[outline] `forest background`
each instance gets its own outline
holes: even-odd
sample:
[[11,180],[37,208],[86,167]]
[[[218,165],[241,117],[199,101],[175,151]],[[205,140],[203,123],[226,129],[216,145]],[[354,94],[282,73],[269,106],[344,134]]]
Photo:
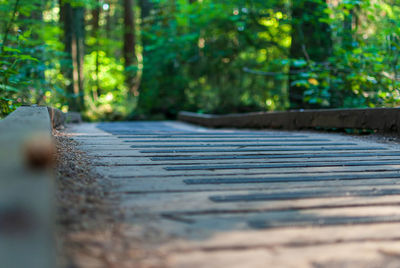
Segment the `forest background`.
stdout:
[[20,105],[50,105],[65,111],[79,111],[89,120],[156,119],[175,118],[180,109],[203,113],[223,113],[299,109],[352,107],[394,107],[400,104],[400,77],[399,73],[400,39],[400,4],[398,0],[268,0],[10,0],[0,0],[0,117],[3,117]]

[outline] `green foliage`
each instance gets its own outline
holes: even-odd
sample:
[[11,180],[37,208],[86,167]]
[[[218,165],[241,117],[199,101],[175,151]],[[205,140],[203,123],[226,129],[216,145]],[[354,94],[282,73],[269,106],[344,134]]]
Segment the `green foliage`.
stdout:
[[[86,55],[85,60],[85,73],[86,81],[85,86],[86,92],[86,102],[90,108],[87,112],[87,116],[92,119],[103,119],[105,118],[111,120],[121,119],[128,111],[127,102],[126,103],[127,90],[124,84],[124,71],[123,64],[119,62],[113,57],[107,57],[106,52],[99,50],[101,51],[94,51],[90,54]],[[97,60],[100,69],[96,71]]]
[[336,5],[332,5],[324,11],[331,16],[326,21],[332,29],[333,51],[327,62],[307,62],[307,71],[300,75],[316,78],[316,80],[298,78],[297,82],[302,82],[308,89],[305,93],[304,99],[310,103],[315,103],[323,107],[366,107],[395,106],[399,105],[399,82],[400,24],[398,18],[400,14],[400,7],[388,1],[355,1],[341,1]]
[[[44,6],[42,1],[36,0],[32,1],[24,0],[14,0],[0,2],[0,25],[6,25],[0,31],[1,48],[0,53],[0,117],[4,116],[22,104],[44,104],[51,103],[55,106],[61,107],[62,95],[65,93],[61,90],[55,94],[57,76],[59,75],[57,69],[58,62],[56,57],[60,44],[57,40],[57,31],[58,27],[50,20],[43,19],[43,8],[51,9],[51,6]],[[46,15],[51,16],[51,11]],[[44,41],[48,38],[49,42]]]
[[[146,2],[150,8],[149,14],[141,14],[140,5],[135,7],[136,43],[135,64],[125,67],[122,53],[123,41],[123,7],[121,1],[67,0],[62,2],[86,9],[85,18],[84,92],[77,94],[67,93],[66,89],[73,81],[65,75],[65,69],[76,68],[66,56],[63,36],[64,27],[60,23],[60,10],[58,2],[42,0],[0,0],[0,117],[4,116],[20,105],[27,104],[52,105],[67,112],[69,101],[84,94],[86,118],[96,120],[115,120],[138,116],[164,118],[174,118],[180,109],[209,113],[220,113],[277,110],[284,110],[290,107],[288,87],[295,86],[304,89],[300,97],[308,107],[363,107],[398,106],[400,95],[399,59],[400,55],[400,7],[395,1],[353,0],[329,1],[327,6],[324,0],[304,0],[296,2],[285,0],[226,0],[222,1],[210,0],[195,1],[183,0],[142,0],[137,3]],[[306,37],[316,39],[315,33],[303,33],[303,43],[292,43],[296,26],[328,25],[328,36],[332,45],[330,51],[321,51],[321,47],[307,47]],[[317,7],[293,18],[293,3],[306,7],[310,6]],[[134,76],[134,88],[128,88],[126,81],[127,75]],[[295,57],[291,51],[293,44],[300,48]],[[94,18],[97,9],[99,17],[97,27]]]
[[266,77],[245,72],[249,69],[262,69],[268,71],[280,71],[281,67],[273,62],[286,55],[290,44],[290,28],[286,6],[281,2],[265,4],[265,1],[232,1],[226,2],[206,0],[190,4],[186,1],[155,1],[154,14],[142,30],[142,35],[147,38],[148,43],[144,43],[144,73],[139,101],[139,109],[146,113],[160,113],[172,117],[181,109],[216,113],[237,112],[271,109],[284,109],[286,105],[285,84],[285,77]]

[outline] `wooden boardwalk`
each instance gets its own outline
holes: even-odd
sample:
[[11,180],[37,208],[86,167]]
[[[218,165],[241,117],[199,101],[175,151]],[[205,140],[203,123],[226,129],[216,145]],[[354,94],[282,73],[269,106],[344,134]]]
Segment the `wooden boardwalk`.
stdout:
[[113,182],[112,190],[120,197],[118,206],[125,211],[126,222],[135,226],[149,227],[170,238],[170,243],[164,241],[161,246],[167,253],[168,264],[172,267],[400,267],[400,146],[372,142],[337,134],[272,131],[230,130],[212,130],[175,122],[131,122],[118,123],[85,124],[73,126],[70,131],[80,144],[80,148],[92,156],[97,171]]

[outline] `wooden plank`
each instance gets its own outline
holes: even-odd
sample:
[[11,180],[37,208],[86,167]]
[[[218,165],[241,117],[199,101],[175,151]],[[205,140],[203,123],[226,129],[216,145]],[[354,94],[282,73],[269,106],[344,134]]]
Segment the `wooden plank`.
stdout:
[[185,134],[175,134],[167,135],[169,134],[141,135],[122,135],[118,136],[112,135],[112,137],[123,139],[181,139],[183,138],[188,139],[194,139],[215,138],[223,138],[227,139],[228,138],[232,139],[243,138],[256,138],[279,139],[283,139],[281,138],[290,139],[309,138],[309,135],[291,134],[281,134],[277,135],[259,134],[255,133],[251,134],[227,133],[213,134],[209,132],[197,135],[193,134],[189,135]]
[[312,138],[306,139],[269,139],[258,139],[260,138],[252,139],[246,138],[236,139],[222,139],[224,138],[218,139],[186,139],[188,138],[182,139],[183,138],[177,139],[173,139],[167,138],[169,139],[142,139],[128,140],[124,140],[124,142],[131,143],[226,143],[230,142],[235,143],[240,142],[238,143],[253,142],[274,142],[272,143],[279,142],[329,142],[329,139]]
[[208,197],[214,202],[238,202],[242,201],[249,202],[263,201],[276,200],[291,200],[311,198],[323,198],[334,197],[357,196],[377,196],[396,195],[400,195],[400,189],[377,189],[376,188],[369,190],[359,190],[337,191],[335,189],[331,190],[310,190],[290,192],[266,193],[261,193],[242,195],[217,195]]
[[347,151],[351,150],[356,151],[360,151],[383,150],[388,150],[384,147],[373,146],[369,147],[353,146],[355,147],[328,147],[306,148],[265,148],[267,149],[261,148],[247,148],[225,149],[174,149],[176,150],[171,149],[149,150],[140,150],[141,153],[145,153],[149,154],[154,153],[195,153],[216,152],[227,152],[231,153],[242,152],[281,152],[304,151],[311,151],[315,150],[322,151]]
[[308,147],[327,146],[351,146],[358,145],[355,143],[349,143],[351,142],[343,143],[333,143],[335,142],[329,143],[265,143],[261,142],[257,143],[245,143],[241,142],[239,143],[233,143],[229,144],[219,143],[206,144],[208,143],[200,144],[181,144],[183,143],[175,144],[157,144],[147,145],[149,144],[143,145],[131,145],[130,148],[189,148],[196,148],[200,147],[207,148],[235,147],[237,148],[252,147],[282,147],[286,146],[297,147],[305,147],[310,146]]
[[55,256],[53,239],[54,209],[54,199],[53,179],[49,170],[52,154],[52,125],[47,107],[34,107],[22,106],[2,120],[0,120],[0,259],[1,267],[55,268]]
[[[326,167],[296,168],[274,169],[269,169],[267,174],[264,170],[202,170],[201,172],[197,171],[180,171],[176,172],[170,171],[167,173],[162,172],[158,169],[154,170],[152,166],[136,167],[125,167],[121,170],[122,167],[104,167],[106,168],[99,167],[99,172],[103,172],[112,179],[143,178],[157,177],[160,178],[189,177],[191,178],[201,176],[215,177],[230,176],[234,176],[238,175],[240,176],[271,175],[269,176],[286,175],[314,174],[317,176],[322,174],[337,173],[349,173],[349,174],[362,172],[366,173],[375,172],[400,172],[400,165],[388,167],[387,166],[377,167],[373,166],[337,167],[330,167],[328,171]],[[143,173],[138,173],[138,170],[143,170]]]
[[397,255],[400,250],[399,242],[400,238],[398,227],[398,223],[385,223],[387,224],[354,225],[348,225],[344,228],[340,226],[308,227],[297,227],[276,229],[222,232],[205,240],[193,240],[174,244],[167,248],[171,266],[176,267],[191,267],[194,263],[199,267],[209,267],[210,263],[218,267],[245,267],[250,265],[255,268],[272,267],[385,267],[396,267],[398,263]]
[[340,109],[318,110],[306,110],[282,112],[265,112],[241,114],[233,114],[217,116],[218,115],[208,115],[185,112],[179,113],[178,120],[210,127],[258,128],[298,129],[317,128],[333,128],[342,129],[346,128],[359,129],[370,129],[385,132],[398,132],[400,129],[400,113],[398,108],[371,108],[367,109]]
[[[94,161],[94,166],[144,166],[146,165],[151,166],[153,165],[158,166],[165,165],[163,166],[180,165],[206,165],[210,164],[217,165],[222,165],[226,164],[230,165],[235,164],[254,164],[259,163],[263,164],[268,163],[294,163],[305,162],[309,163],[318,162],[334,162],[353,161],[356,159],[353,157],[344,157],[310,158],[306,159],[302,158],[277,158],[267,159],[263,158],[253,159],[230,159],[212,160],[190,161],[181,160],[173,161],[154,161],[147,159],[140,159],[129,157],[121,157],[117,158],[113,157],[110,158],[106,157],[98,157],[98,160]],[[365,161],[395,161],[400,160],[400,156],[367,156],[363,157],[358,157],[356,160],[360,162]]]
[[339,162],[314,162],[292,163],[282,163],[260,164],[245,164],[225,165],[227,164],[219,165],[191,165],[169,166],[163,168],[169,171],[192,170],[218,170],[241,169],[258,169],[281,168],[293,168],[316,167],[334,167],[336,166],[341,167],[364,166],[385,166],[400,165],[400,161],[381,161],[383,162],[375,161],[354,161],[350,162],[346,161]]
[[263,183],[286,182],[311,181],[323,181],[332,180],[336,181],[345,180],[360,180],[381,179],[396,178],[400,178],[400,174],[397,172],[390,173],[376,173],[372,175],[366,174],[344,175],[323,175],[301,176],[295,176],[287,177],[281,176],[277,177],[251,178],[215,178],[193,179],[187,179],[183,180],[183,182],[190,185],[209,184],[232,184],[255,183]]
[[193,161],[200,160],[198,161],[211,160],[219,160],[256,159],[283,159],[298,158],[303,157],[300,159],[326,158],[334,157],[353,158],[373,157],[396,156],[400,156],[400,152],[392,151],[388,151],[386,152],[378,152],[348,153],[309,153],[305,153],[297,154],[299,153],[283,154],[264,154],[242,155],[199,155],[177,156],[173,155],[157,157],[151,157],[151,160],[156,161]]

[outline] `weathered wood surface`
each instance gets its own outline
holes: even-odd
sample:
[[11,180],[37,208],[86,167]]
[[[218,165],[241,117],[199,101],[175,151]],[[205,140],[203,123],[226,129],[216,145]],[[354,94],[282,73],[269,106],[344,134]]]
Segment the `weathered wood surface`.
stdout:
[[139,228],[151,228],[154,232],[175,238],[162,245],[162,249],[168,257],[168,265],[175,267],[394,267],[400,266],[400,232],[398,226],[400,222],[400,146],[372,142],[341,135],[300,132],[264,131],[213,130],[195,127],[180,123],[156,122],[81,124],[71,129],[82,150],[93,156],[95,169],[114,183],[110,191],[117,193],[120,199],[119,207],[125,212],[126,223]]
[[264,128],[287,129],[289,130],[300,129],[323,128],[330,129],[334,128],[339,129],[351,128],[349,129],[364,129],[375,130],[383,132],[400,132],[400,108],[370,108],[368,109],[340,109],[318,110],[308,110],[281,112],[264,112],[240,114],[217,115],[199,114],[188,112],[183,112],[179,113],[179,120],[208,127],[219,128]]
[[55,268],[55,251],[53,237],[54,210],[53,194],[54,194],[51,174],[46,166],[52,159],[51,136],[52,127],[47,107],[21,107],[0,122],[0,258],[0,267],[31,268]]

